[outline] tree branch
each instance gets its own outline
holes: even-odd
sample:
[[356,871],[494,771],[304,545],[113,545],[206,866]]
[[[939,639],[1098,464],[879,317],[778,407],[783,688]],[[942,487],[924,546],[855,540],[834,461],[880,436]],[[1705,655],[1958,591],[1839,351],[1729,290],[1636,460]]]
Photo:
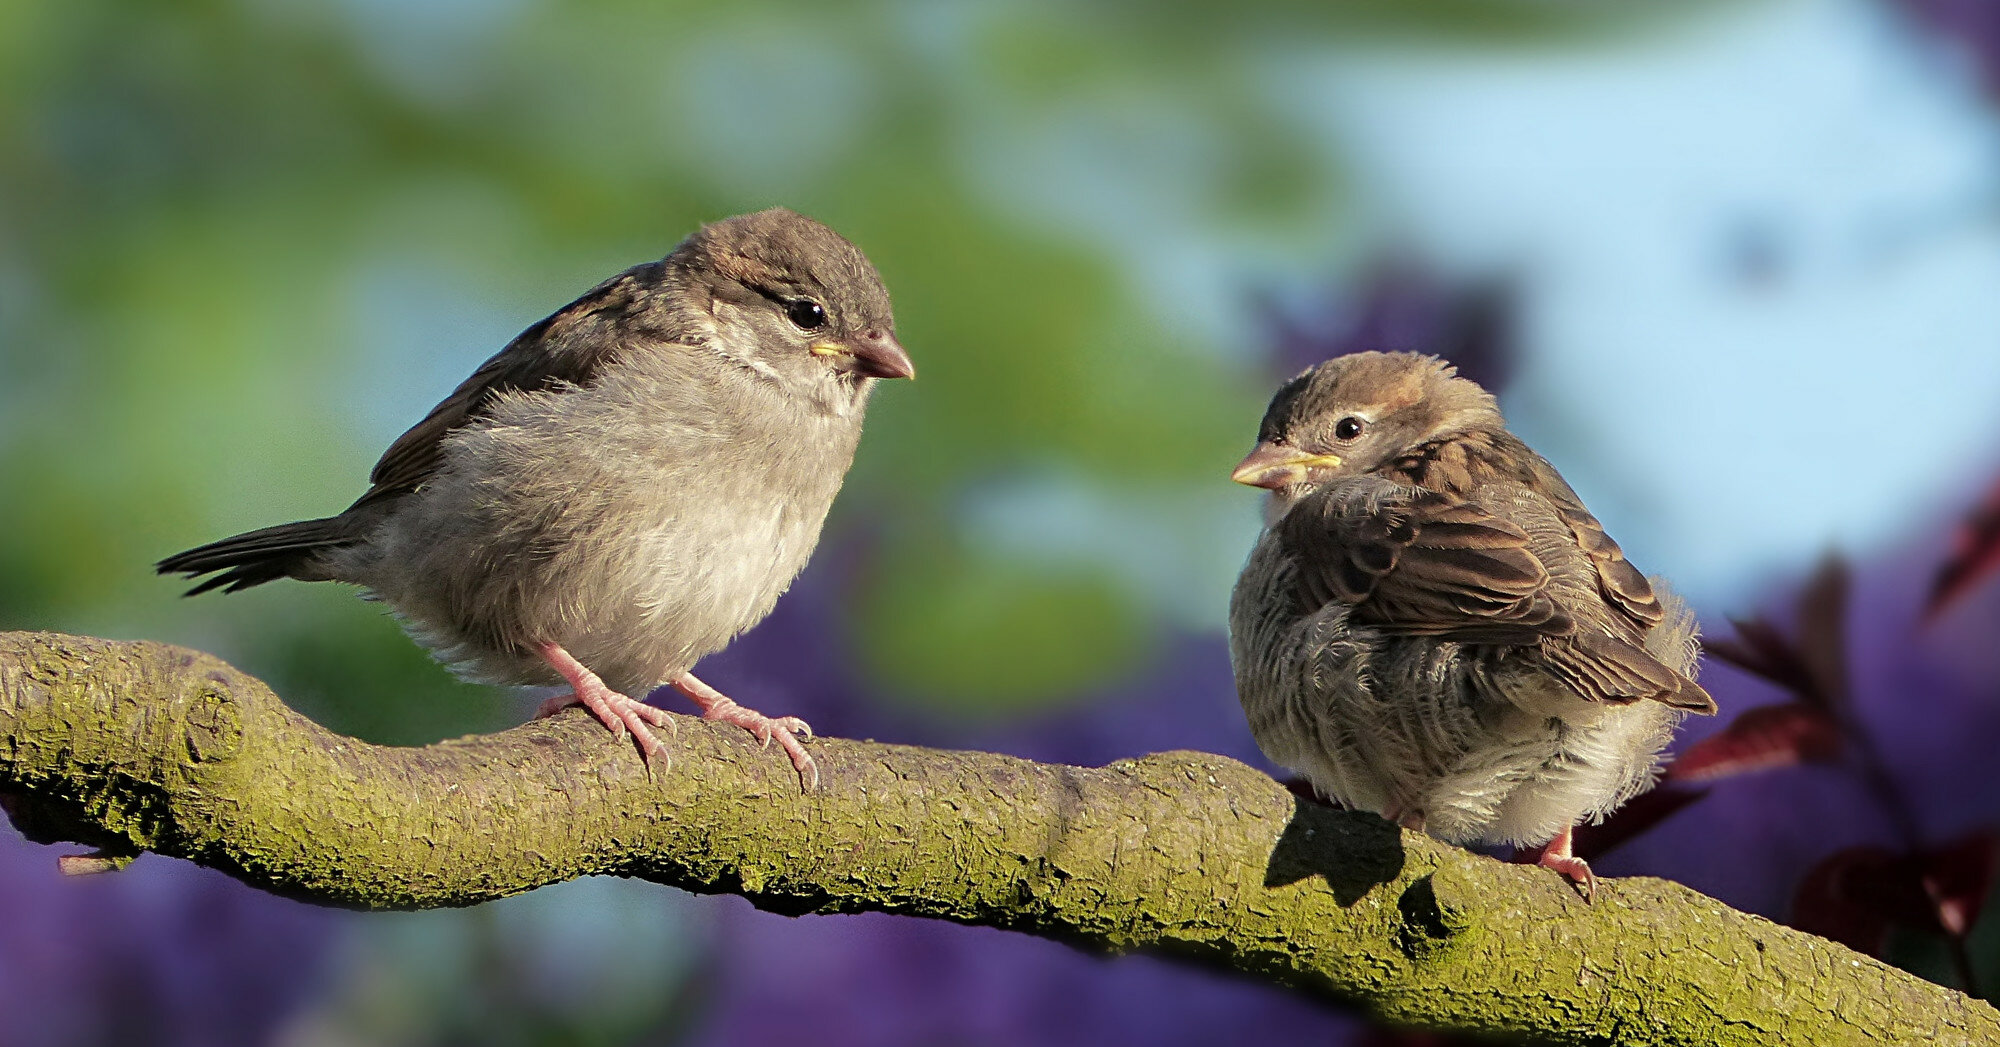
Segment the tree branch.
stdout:
[[1173,954],[1361,1007],[1394,1023],[1576,1044],[1987,1044],[2000,1042],[2000,1016],[1989,1006],[1818,938],[1738,912],[1671,882],[1642,878],[1602,881],[1592,906],[1544,870],[1498,863],[1363,816],[1300,803],[1263,773],[1218,756],[1179,751],[1093,768],[1045,765],[1004,756],[836,740],[814,743],[823,787],[802,796],[789,764],[733,730],[682,717],[673,766],[650,781],[635,751],[580,713],[420,748],[379,747],[330,733],[293,712],[260,683],[210,656],[174,647],[39,633],[0,633],[0,788],[17,826],[33,840],[85,842],[114,857],[145,850],[189,859],[282,895],[325,905],[384,910],[466,905],[589,874],[630,875],[695,892],[741,894],[759,907],[785,913],[883,911],[1007,928],[1098,950]]

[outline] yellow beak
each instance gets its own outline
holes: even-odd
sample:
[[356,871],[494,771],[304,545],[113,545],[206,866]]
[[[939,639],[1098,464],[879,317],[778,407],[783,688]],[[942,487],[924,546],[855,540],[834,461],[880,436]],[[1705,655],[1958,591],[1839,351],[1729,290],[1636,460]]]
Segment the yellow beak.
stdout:
[[914,364],[895,338],[883,331],[870,329],[859,333],[847,341],[824,340],[810,344],[809,351],[818,356],[832,358],[837,368],[867,377],[889,379],[915,377]]
[[1266,441],[1258,444],[1235,468],[1231,475],[1232,480],[1250,486],[1274,490],[1298,483],[1306,479],[1308,469],[1338,467],[1343,460],[1337,455],[1309,453],[1277,443]]

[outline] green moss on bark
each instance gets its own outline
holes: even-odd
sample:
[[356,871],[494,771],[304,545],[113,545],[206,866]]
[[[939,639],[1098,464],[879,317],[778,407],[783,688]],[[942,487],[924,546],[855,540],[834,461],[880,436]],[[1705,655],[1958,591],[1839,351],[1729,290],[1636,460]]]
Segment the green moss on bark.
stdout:
[[377,747],[332,734],[294,713],[261,684],[209,656],[163,645],[14,632],[0,635],[0,788],[18,827],[38,841],[82,841],[115,856],[145,850],[192,859],[277,893],[317,903],[375,910],[467,905],[592,873],[635,876],[701,893],[735,893],[779,913],[885,911],[1007,928],[1111,952],[1142,950],[1185,957],[1358,1006],[1403,1025],[1519,1036],[1556,1044],[1987,1044],[2000,1042],[2000,1017],[1989,1007],[1833,944],[1728,908],[1677,885],[1653,879],[1604,880],[1591,906],[1546,871],[1494,862],[1362,816],[1300,803],[1261,772],[1207,753],[1164,753],[1096,768],[1044,765],[997,755],[831,740],[814,743],[823,787],[802,796],[788,763],[733,729],[682,718],[671,768],[650,779],[635,752],[579,713],[421,748]]

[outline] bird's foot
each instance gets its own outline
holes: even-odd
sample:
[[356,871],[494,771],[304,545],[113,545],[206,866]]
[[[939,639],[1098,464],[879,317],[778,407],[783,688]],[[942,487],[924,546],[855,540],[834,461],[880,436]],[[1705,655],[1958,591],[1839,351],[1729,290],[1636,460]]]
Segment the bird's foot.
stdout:
[[1385,819],[1403,828],[1420,833],[1425,831],[1426,818],[1424,813],[1420,808],[1412,807],[1405,808],[1399,804],[1392,804],[1380,814]]
[[617,736],[631,734],[638,745],[650,776],[656,759],[663,761],[663,767],[672,767],[666,747],[653,732],[652,727],[664,727],[671,733],[677,733],[671,714],[611,689],[595,674],[557,644],[547,643],[537,647],[537,653],[571,685],[572,693],[547,699],[536,709],[535,718],[544,718],[572,705],[582,705]]
[[1568,827],[1541,848],[1533,863],[1555,871],[1576,887],[1587,903],[1594,901],[1596,879],[1588,863],[1572,854],[1573,827]]
[[789,757],[805,788],[808,792],[818,786],[819,776],[815,762],[805,750],[800,737],[812,738],[812,730],[806,722],[796,717],[770,717],[739,704],[687,672],[672,682],[672,686],[700,707],[702,718],[736,725],[752,733],[765,747],[775,740]]

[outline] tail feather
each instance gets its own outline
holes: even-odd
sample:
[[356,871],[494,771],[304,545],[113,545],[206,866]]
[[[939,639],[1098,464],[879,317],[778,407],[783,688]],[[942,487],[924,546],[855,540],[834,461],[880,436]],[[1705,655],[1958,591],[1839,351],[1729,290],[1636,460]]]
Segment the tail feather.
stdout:
[[191,596],[219,588],[226,592],[235,592],[281,578],[292,577],[316,580],[324,575],[305,573],[323,551],[354,543],[359,538],[350,520],[340,516],[278,525],[240,534],[170,556],[154,565],[160,574],[182,574],[192,578],[214,573],[184,594]]
[[1706,691],[1685,674],[1668,665],[1637,644],[1600,633],[1585,631],[1544,649],[1545,664],[1551,672],[1588,700],[1624,704],[1639,700],[1652,700],[1681,709],[1712,715],[1716,705]]

